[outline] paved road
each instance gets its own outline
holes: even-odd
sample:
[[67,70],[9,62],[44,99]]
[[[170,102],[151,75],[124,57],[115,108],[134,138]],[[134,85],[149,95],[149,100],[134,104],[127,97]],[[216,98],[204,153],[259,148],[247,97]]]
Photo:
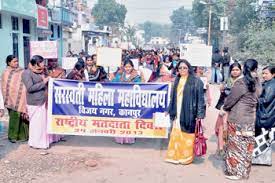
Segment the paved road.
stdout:
[[[9,144],[5,138],[1,140],[2,145],[0,151],[0,182],[40,182],[45,183],[49,182],[56,183],[149,183],[180,183],[205,182],[218,183],[231,182],[224,178],[223,170],[223,162],[215,158],[216,142],[216,138],[214,135],[214,127],[217,111],[211,106],[207,112],[207,117],[204,123],[208,139],[208,153],[205,158],[196,159],[194,163],[188,166],[168,164],[163,161],[166,152],[167,142],[161,140],[147,139],[138,139],[136,144],[132,145],[119,145],[114,143],[112,138],[94,137],[76,137],[74,136],[66,137],[67,141],[52,146],[48,155],[41,155],[41,150],[30,149],[25,143],[19,144]],[[275,182],[275,167],[253,166],[250,179],[244,182],[270,183]],[[218,86],[214,85],[211,89],[214,96],[214,101],[216,101],[219,94],[218,90]],[[97,167],[90,167],[88,162],[92,160],[97,161]],[[275,160],[275,153],[273,153],[273,159]]]

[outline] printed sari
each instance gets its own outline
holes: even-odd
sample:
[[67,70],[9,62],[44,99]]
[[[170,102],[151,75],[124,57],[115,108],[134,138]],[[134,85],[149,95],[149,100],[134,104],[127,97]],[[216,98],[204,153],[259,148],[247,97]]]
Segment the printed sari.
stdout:
[[187,78],[181,78],[177,89],[177,117],[174,122],[172,131],[170,135],[170,139],[166,156],[165,161],[171,163],[178,164],[182,164],[186,165],[192,163],[194,159],[194,148],[195,134],[186,133],[181,130],[180,123],[179,119],[182,105],[183,96],[183,92],[186,81]]

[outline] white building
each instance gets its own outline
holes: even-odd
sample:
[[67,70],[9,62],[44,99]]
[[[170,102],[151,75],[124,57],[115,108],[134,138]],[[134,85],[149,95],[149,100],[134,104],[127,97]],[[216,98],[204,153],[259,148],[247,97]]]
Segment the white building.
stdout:
[[169,43],[169,39],[168,38],[156,37],[152,37],[148,44],[155,45],[165,45]]

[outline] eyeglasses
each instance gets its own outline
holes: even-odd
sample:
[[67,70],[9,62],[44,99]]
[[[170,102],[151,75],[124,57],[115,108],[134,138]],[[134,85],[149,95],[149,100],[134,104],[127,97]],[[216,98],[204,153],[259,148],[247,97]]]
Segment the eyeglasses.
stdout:
[[188,67],[181,66],[177,68],[180,70],[188,70]]

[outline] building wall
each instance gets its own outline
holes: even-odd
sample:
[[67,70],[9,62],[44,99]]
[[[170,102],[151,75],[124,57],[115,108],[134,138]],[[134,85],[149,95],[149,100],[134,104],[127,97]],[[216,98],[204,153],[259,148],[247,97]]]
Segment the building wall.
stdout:
[[[23,37],[26,36],[30,38],[30,42],[32,40],[36,40],[36,23],[33,18],[16,15],[18,16],[11,13],[4,12],[0,12],[2,17],[2,29],[0,29],[0,37],[1,43],[0,41],[1,46],[0,57],[1,64],[0,65],[0,72],[1,72],[5,69],[6,65],[1,63],[5,63],[5,62],[7,55],[13,54],[13,46],[12,33],[18,33],[18,55],[19,63],[20,67],[24,67],[24,46]],[[30,20],[30,34],[23,34],[23,18],[26,19]],[[19,17],[18,18],[18,25],[19,30],[17,31],[13,31],[12,29],[11,16]],[[28,62],[27,59],[26,62]]]
[[[78,29],[77,28],[76,32],[72,33],[71,34],[71,38],[69,35],[70,33],[66,31],[66,33],[65,31],[63,35],[64,41],[64,56],[69,50],[71,51],[75,54],[77,54],[82,50],[82,46],[81,31]],[[70,50],[69,48],[69,44],[71,45]],[[81,33],[75,33],[78,32],[79,32]]]
[[0,66],[0,70],[3,71],[6,66],[5,62],[7,55],[12,53],[12,38],[10,34],[11,30],[10,21],[10,16],[8,14],[1,12],[2,20],[2,29],[0,29],[0,38],[1,42],[0,61],[1,62]]

